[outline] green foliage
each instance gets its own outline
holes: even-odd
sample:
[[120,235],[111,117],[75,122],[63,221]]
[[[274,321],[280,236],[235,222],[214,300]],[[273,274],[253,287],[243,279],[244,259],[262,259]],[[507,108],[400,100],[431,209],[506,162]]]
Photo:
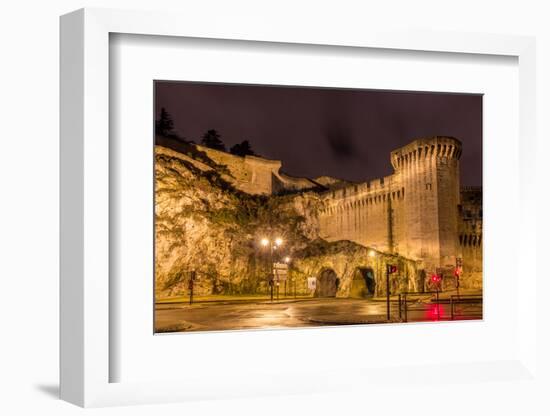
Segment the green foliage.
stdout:
[[207,147],[218,150],[222,151],[226,151],[225,144],[221,141],[221,137],[219,133],[214,129],[209,129],[202,137],[201,144]]
[[230,153],[238,156],[255,155],[254,151],[252,149],[249,140],[245,140],[240,143],[235,144],[235,145],[230,148]]
[[171,116],[163,106],[160,113],[159,118],[155,123],[155,133],[160,135],[167,136],[171,135],[175,132],[173,131],[174,123]]
[[186,277],[186,273],[183,271],[178,270],[178,271],[170,273],[167,278],[163,283],[163,287],[162,290],[166,290],[179,283],[184,282]]

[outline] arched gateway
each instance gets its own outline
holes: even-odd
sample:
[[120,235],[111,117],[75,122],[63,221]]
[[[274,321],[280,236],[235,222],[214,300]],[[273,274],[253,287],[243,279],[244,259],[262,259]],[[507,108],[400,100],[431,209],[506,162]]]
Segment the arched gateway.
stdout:
[[364,298],[373,296],[375,293],[376,282],[375,281],[374,272],[372,268],[367,268],[359,267],[354,271],[350,292],[349,297],[356,298]]
[[316,289],[315,293],[315,297],[335,297],[338,289],[339,280],[334,270],[330,269],[323,269],[319,275]]

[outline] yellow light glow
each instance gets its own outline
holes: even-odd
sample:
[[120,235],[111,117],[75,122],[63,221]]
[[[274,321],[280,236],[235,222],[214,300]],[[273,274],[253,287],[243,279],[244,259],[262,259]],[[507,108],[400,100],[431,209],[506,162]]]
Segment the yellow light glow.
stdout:
[[277,246],[281,246],[283,243],[283,239],[281,238],[276,238],[275,243]]
[[375,257],[376,253],[372,250],[370,250],[368,254],[370,257]]
[[267,238],[263,238],[261,241],[261,245],[265,247],[266,246],[269,244],[269,240]]
[[286,264],[290,263],[291,260],[290,257],[286,256],[288,257],[285,257],[284,261],[286,262],[284,263],[288,263]]

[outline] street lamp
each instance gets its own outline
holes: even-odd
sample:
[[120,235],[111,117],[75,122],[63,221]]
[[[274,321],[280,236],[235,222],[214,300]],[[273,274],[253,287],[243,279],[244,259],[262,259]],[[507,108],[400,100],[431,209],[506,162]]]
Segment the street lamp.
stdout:
[[368,256],[371,257],[375,257],[376,255],[375,251],[374,250],[370,250],[368,253]]
[[[284,262],[287,266],[287,271],[288,269],[288,265],[290,264],[291,260],[292,259],[288,256],[285,256],[284,258]],[[296,298],[296,283],[295,278],[293,278],[294,290],[294,298]],[[285,278],[285,298],[287,295],[287,282]]]
[[264,247],[269,247],[270,271],[269,273],[270,277],[269,283],[270,287],[270,296],[272,302],[273,300],[273,288],[274,284],[273,265],[273,251],[279,247],[283,245],[283,239],[280,237],[275,238],[274,240],[270,240],[269,238],[265,237],[261,239],[260,244]]

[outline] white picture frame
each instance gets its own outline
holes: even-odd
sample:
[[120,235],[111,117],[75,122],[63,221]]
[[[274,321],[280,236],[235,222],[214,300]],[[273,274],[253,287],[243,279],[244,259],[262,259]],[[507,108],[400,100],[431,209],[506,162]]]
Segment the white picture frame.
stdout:
[[[178,14],[96,9],[83,9],[61,17],[61,315],[61,398],[83,407],[193,400],[215,397],[229,397],[333,391],[359,384],[371,385],[376,380],[398,378],[412,385],[417,381],[430,383],[421,377],[423,371],[451,371],[459,380],[479,382],[479,378],[468,379],[470,374],[484,373],[488,379],[537,380],[536,346],[536,321],[527,318],[536,312],[536,286],[537,272],[533,258],[535,240],[536,219],[528,208],[534,204],[535,146],[535,42],[533,38],[516,36],[458,33],[404,32],[370,30],[329,32],[312,24],[307,32],[277,25],[254,24],[234,26],[231,21],[208,27]],[[174,381],[118,383],[110,382],[109,364],[117,358],[110,349],[109,284],[110,265],[109,252],[109,173],[111,169],[109,155],[109,37],[112,33],[324,45],[339,47],[375,48],[445,53],[517,56],[519,68],[519,162],[520,166],[518,215],[519,219],[517,257],[509,260],[511,270],[518,274],[521,263],[523,283],[517,293],[518,343],[515,356],[500,362],[442,363],[436,367],[420,365],[414,369],[370,369],[369,376],[345,368],[333,370],[321,381],[318,374],[271,374],[269,380],[208,380],[198,374],[193,376],[193,383]]]

